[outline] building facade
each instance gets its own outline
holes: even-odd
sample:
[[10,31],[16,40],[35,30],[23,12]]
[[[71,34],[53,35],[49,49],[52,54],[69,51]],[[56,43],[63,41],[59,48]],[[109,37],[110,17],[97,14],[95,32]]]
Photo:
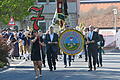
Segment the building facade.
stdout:
[[[43,15],[45,16],[45,20],[44,21],[40,21],[39,24],[43,26],[41,27],[44,27],[44,30],[47,30],[50,25],[51,25],[52,21],[53,18],[56,10],[57,6],[56,0],[37,0],[37,6],[45,5],[44,6]],[[68,10],[69,16],[70,26],[76,26],[77,24],[77,19],[76,21],[77,17],[77,4],[76,0],[67,0],[68,4]],[[56,28],[57,31],[59,27],[58,26],[54,27]]]

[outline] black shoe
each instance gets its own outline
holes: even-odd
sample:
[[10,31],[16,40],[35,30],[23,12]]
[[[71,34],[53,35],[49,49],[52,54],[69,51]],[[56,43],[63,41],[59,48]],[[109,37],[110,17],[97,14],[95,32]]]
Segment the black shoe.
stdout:
[[64,68],[67,68],[67,66],[66,64]]
[[26,57],[22,58],[25,59],[25,58]]
[[99,67],[99,66],[100,65],[96,66]]
[[96,67],[94,67],[94,71],[96,71]]
[[56,61],[59,61],[57,58]]
[[21,55],[19,58],[21,59]]
[[50,69],[50,71],[53,71],[53,69]]
[[101,63],[101,68],[103,66]]
[[44,66],[45,67],[46,67],[45,63]]
[[71,66],[71,62],[69,62],[69,66]]
[[54,70],[56,70],[56,67],[54,67]]
[[82,55],[79,55],[79,58],[82,58]]
[[25,59],[25,61],[28,61],[28,59]]

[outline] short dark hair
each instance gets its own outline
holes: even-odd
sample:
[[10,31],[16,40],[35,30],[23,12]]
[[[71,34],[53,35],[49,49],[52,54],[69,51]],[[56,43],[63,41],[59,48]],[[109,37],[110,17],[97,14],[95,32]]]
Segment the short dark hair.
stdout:
[[54,27],[52,26],[50,26],[50,29]]

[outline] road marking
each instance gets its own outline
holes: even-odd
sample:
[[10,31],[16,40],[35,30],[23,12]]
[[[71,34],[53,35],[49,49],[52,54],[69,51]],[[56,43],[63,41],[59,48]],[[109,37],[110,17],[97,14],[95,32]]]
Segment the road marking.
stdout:
[[[9,68],[6,70],[4,70],[0,72],[1,73],[3,73],[14,70],[17,68]],[[22,60],[19,64],[15,65],[11,65],[14,66],[18,66],[26,62],[24,59],[23,62]]]

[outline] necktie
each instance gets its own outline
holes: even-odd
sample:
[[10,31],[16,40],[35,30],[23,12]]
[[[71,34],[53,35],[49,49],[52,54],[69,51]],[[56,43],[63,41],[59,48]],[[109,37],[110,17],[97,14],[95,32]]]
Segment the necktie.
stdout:
[[92,38],[93,32],[90,32],[89,35],[90,40],[92,40]]

